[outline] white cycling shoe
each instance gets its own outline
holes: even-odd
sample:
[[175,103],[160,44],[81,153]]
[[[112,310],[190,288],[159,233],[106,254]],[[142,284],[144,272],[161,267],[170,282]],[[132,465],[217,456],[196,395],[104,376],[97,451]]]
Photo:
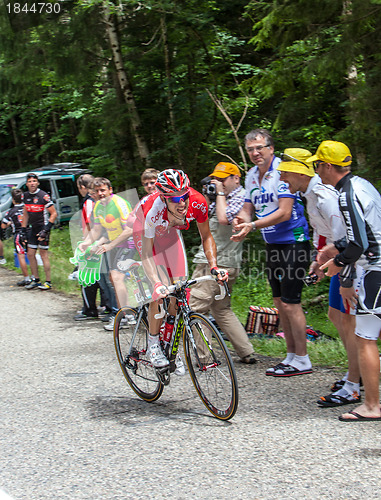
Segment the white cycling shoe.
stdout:
[[169,365],[169,361],[168,360],[165,356],[159,344],[155,343],[148,348],[147,353],[149,360],[154,367],[157,368],[161,368]]
[[184,376],[186,371],[184,363],[180,355],[178,353],[176,356],[175,362],[176,368],[174,372],[175,375],[180,376]]

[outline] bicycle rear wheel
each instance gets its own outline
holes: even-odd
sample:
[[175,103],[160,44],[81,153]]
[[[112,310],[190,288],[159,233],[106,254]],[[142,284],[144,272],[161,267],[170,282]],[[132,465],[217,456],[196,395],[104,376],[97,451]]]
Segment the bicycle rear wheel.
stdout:
[[189,372],[196,390],[207,409],[217,418],[223,420],[230,420],[236,412],[238,405],[238,386],[234,367],[228,350],[220,334],[209,320],[201,314],[195,313],[189,313],[189,331],[184,327],[183,338],[185,356]]
[[[131,387],[139,397],[148,402],[153,402],[160,398],[163,391],[163,386],[157,377],[155,368],[151,365],[147,355],[148,325],[145,317],[141,317],[139,322],[138,315],[139,309],[124,307],[118,311],[114,324],[114,343],[118,360],[124,376]],[[131,319],[126,325],[126,315]],[[136,325],[131,324],[133,317],[136,322]]]

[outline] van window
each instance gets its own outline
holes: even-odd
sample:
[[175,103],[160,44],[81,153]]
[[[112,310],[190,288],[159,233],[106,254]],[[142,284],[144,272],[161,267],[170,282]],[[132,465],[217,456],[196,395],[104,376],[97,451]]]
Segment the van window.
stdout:
[[72,179],[56,179],[56,184],[59,195],[60,198],[64,198],[77,195],[77,193],[75,189],[75,185]]
[[38,181],[40,182],[39,188],[49,194],[50,197],[52,197],[52,191],[50,181],[45,179],[42,179]]
[[0,184],[0,204],[4,204],[8,202],[11,196],[11,190],[14,185],[10,184]]

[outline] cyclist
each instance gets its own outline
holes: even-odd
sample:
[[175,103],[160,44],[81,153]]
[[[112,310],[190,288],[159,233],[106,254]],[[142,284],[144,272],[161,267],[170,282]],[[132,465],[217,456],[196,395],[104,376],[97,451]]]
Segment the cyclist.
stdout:
[[[52,288],[51,279],[51,269],[49,255],[49,243],[50,231],[57,217],[57,213],[49,194],[39,189],[39,183],[38,176],[33,173],[28,173],[26,184],[28,190],[23,196],[24,205],[22,219],[22,227],[20,233],[20,239],[28,244],[27,256],[30,263],[30,267],[33,277],[32,281],[24,287],[28,290],[38,288],[42,290],[49,290]],[[36,258],[37,249],[38,249],[43,263],[46,281],[42,284],[39,278],[38,264]]]
[[[212,273],[219,282],[227,281],[228,277],[227,273],[217,267],[216,246],[209,227],[207,202],[202,194],[191,188],[188,176],[182,170],[168,169],[159,173],[156,183],[157,192],[152,193],[137,212],[134,224],[134,236],[135,244],[141,256],[144,269],[153,286],[153,293],[148,316],[149,324],[148,355],[152,364],[158,368],[167,366],[169,363],[160,346],[159,335],[162,320],[154,317],[159,311],[160,300],[169,293],[166,286],[184,277],[188,274],[186,255],[180,231],[189,229],[191,221],[196,221],[205,254]],[[168,311],[170,315],[175,315],[175,304],[171,303]]]

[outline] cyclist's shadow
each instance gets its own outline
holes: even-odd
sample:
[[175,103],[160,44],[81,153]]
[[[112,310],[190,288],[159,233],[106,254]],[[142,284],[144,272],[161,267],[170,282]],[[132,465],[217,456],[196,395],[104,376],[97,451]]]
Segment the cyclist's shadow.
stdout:
[[[224,426],[231,425],[231,422],[219,420],[201,408],[192,410],[184,404],[189,402],[198,403],[193,397],[186,400],[171,400],[166,402],[162,400],[154,403],[148,403],[137,398],[131,397],[116,397],[98,396],[93,399],[88,399],[86,405],[90,418],[100,420],[113,420],[122,425],[131,426],[138,426],[171,420],[189,421],[193,424],[198,422],[203,426]],[[204,422],[207,417],[208,423]]]

